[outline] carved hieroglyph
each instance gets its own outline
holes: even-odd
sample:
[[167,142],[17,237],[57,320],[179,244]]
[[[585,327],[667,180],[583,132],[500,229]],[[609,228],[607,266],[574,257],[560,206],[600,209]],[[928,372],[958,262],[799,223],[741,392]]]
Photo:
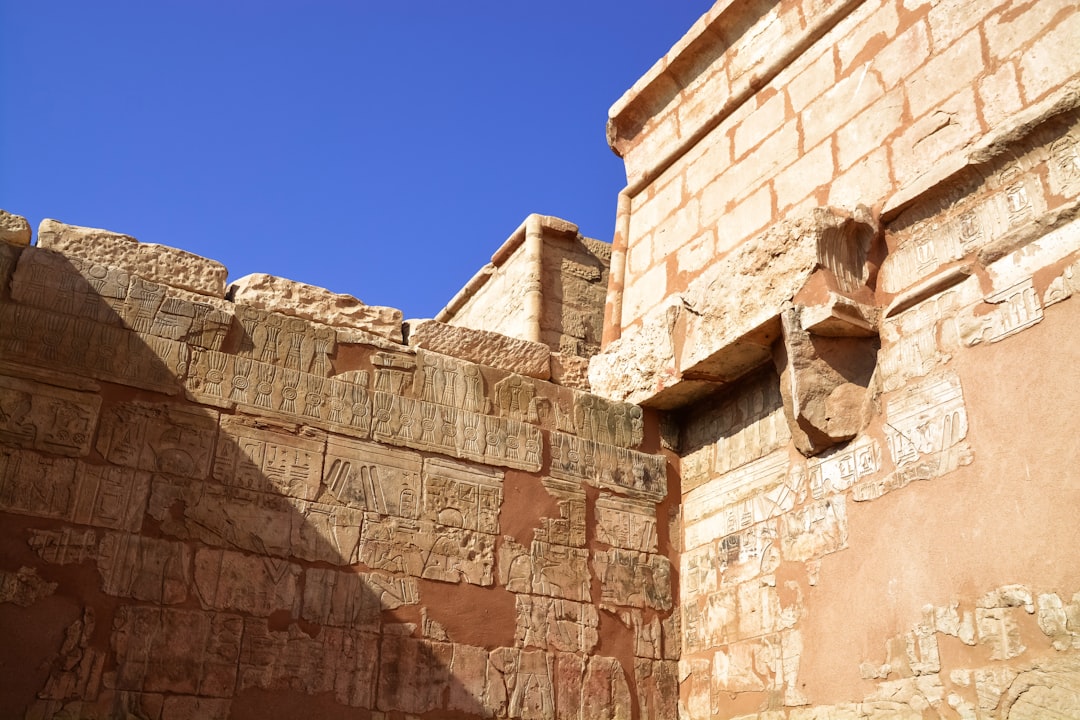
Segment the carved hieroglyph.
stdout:
[[72,391],[36,382],[8,377],[0,377],[0,443],[34,449],[58,455],[73,457],[85,457],[90,451],[91,438],[97,427],[101,398],[95,394]]

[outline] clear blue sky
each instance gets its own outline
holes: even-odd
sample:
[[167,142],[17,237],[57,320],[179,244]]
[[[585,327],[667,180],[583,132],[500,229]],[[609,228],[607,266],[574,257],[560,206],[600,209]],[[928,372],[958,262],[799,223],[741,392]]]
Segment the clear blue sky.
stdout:
[[710,0],[616,0],[461,2],[323,1],[319,2],[0,0],[0,207],[28,217],[34,227],[45,217],[122,232],[217,259],[229,268],[231,280],[252,272],[266,272],[353,294],[367,303],[400,307],[407,317],[431,317],[444,305],[530,212],[557,215],[577,223],[585,235],[611,241],[617,192],[625,185],[622,163],[605,145],[606,110],[709,9]]

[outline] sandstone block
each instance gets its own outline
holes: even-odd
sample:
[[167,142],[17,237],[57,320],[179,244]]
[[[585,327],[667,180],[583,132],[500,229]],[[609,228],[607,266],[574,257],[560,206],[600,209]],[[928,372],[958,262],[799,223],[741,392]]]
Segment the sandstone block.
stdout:
[[230,284],[227,291],[230,299],[237,303],[290,316],[314,321],[331,326],[363,330],[397,342],[402,340],[401,330],[402,312],[393,308],[367,305],[351,295],[335,293],[323,288],[262,273],[255,273],[241,278]]
[[0,241],[6,242],[11,244],[24,246],[29,245],[31,238],[31,230],[28,221],[24,217],[10,213],[4,210],[0,209]]
[[228,271],[222,264],[185,251],[161,245],[142,243],[130,236],[105,230],[69,225],[45,218],[38,228],[38,247],[94,261],[99,264],[114,267],[156,282],[214,297],[224,297]]
[[545,345],[509,337],[498,333],[450,325],[433,320],[409,320],[408,344],[412,347],[424,349],[494,368],[505,370],[529,377],[545,380],[550,377],[550,348]]
[[556,384],[584,391],[589,391],[588,373],[589,362],[587,358],[561,353],[552,353],[550,357],[551,381]]

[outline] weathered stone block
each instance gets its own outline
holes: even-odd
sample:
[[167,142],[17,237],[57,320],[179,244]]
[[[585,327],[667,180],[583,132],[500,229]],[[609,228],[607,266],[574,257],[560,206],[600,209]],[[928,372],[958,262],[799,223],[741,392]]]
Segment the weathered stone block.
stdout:
[[550,350],[548,346],[503,335],[498,333],[445,324],[434,320],[409,320],[408,325],[408,342],[411,347],[428,350],[483,365],[509,371],[525,376],[545,380],[550,377]]
[[91,260],[98,264],[117,268],[155,282],[218,298],[225,297],[225,283],[228,272],[222,264],[184,251],[160,245],[143,243],[130,236],[105,230],[68,225],[46,218],[38,227],[38,247]]
[[0,209],[0,241],[17,246],[26,246],[30,244],[31,236],[31,228],[26,218]]
[[402,342],[401,326],[402,312],[393,308],[367,305],[351,295],[337,293],[312,285],[260,273],[243,276],[228,285],[227,295],[234,302],[256,308],[316,322],[330,326],[363,330],[396,342]]

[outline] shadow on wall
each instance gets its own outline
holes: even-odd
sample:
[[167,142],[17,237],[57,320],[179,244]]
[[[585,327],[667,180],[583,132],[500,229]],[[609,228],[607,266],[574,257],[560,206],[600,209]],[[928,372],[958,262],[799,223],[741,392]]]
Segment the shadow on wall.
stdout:
[[[529,675],[519,666],[528,655],[509,648],[498,668],[484,648],[452,644],[418,606],[422,580],[385,571],[360,571],[362,508],[380,509],[360,473],[333,465],[334,487],[323,484],[323,460],[328,434],[306,422],[320,417],[324,426],[354,423],[365,372],[347,373],[320,326],[238,306],[235,318],[227,301],[147,280],[119,269],[34,247],[20,248],[0,242],[0,637],[0,715],[32,718],[135,718],[374,717],[370,711],[485,718],[515,702],[527,717]],[[341,378],[327,407],[298,381],[325,383],[332,370]],[[184,378],[199,374],[198,404],[184,397]],[[419,499],[400,497],[389,501],[401,513],[418,516],[404,505]],[[245,401],[267,411],[261,418],[235,409]],[[221,394],[225,372],[235,375]],[[505,683],[517,675],[518,693]]]

